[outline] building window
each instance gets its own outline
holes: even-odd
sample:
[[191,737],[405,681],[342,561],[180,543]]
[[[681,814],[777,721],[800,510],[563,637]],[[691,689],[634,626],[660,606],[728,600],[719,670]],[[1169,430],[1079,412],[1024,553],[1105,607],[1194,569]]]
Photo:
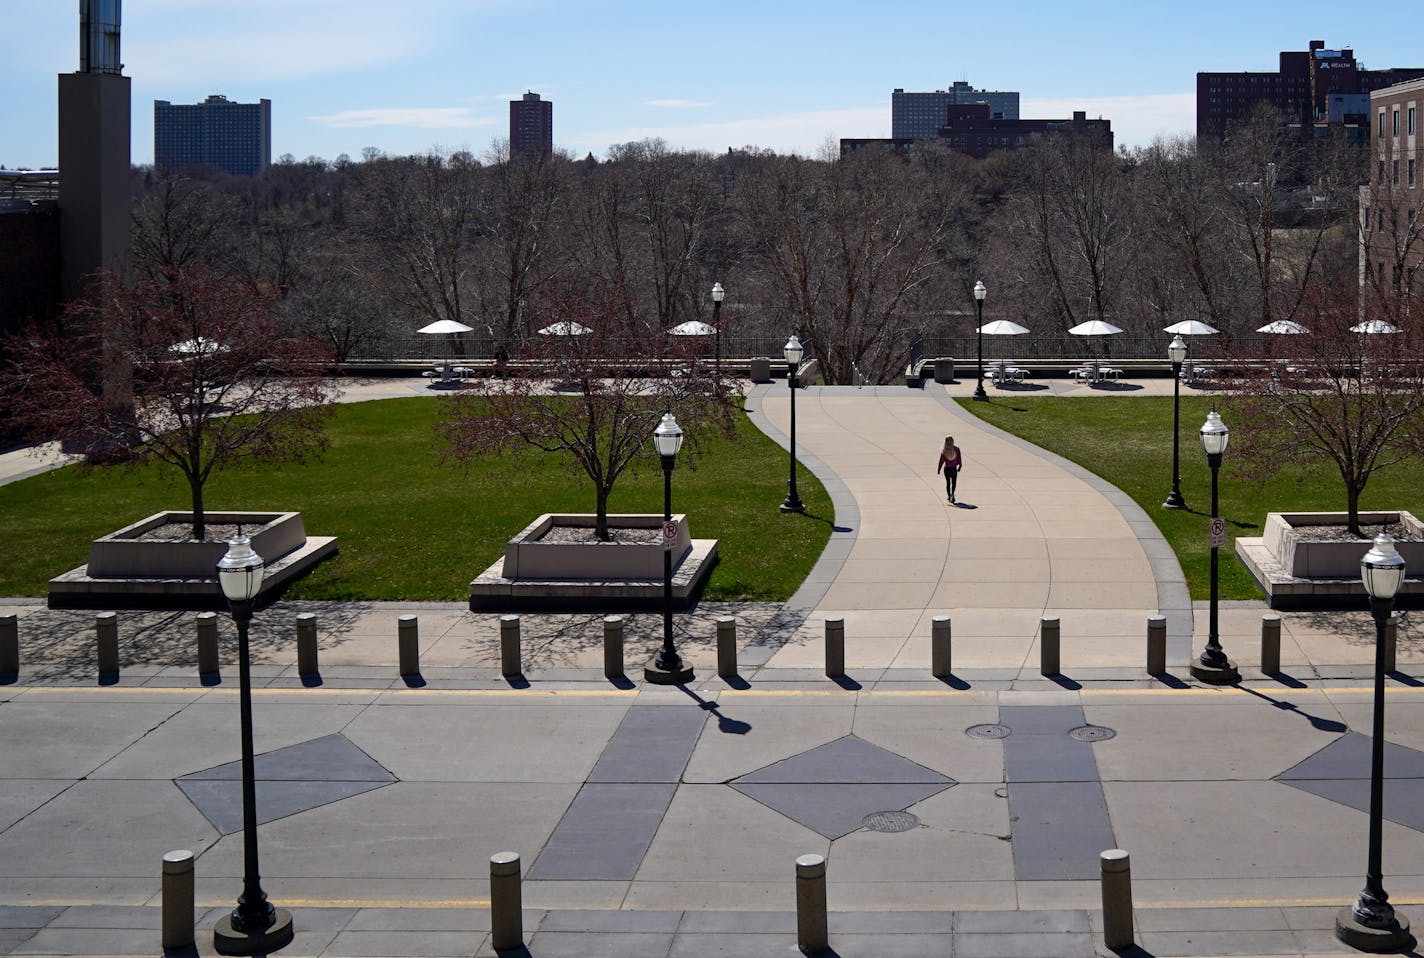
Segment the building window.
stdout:
[[1363,229],[1365,232],[1369,232],[1371,228],[1371,207],[1364,207],[1362,211],[1363,223]]
[[1392,169],[1391,178],[1391,182],[1396,185],[1399,183],[1399,162],[1396,158],[1391,164]]
[[1382,139],[1385,135],[1385,115],[1382,109],[1378,116],[1378,136]]
[[1397,107],[1392,110],[1391,129],[1391,136],[1398,136],[1399,132],[1399,111]]
[[1407,184],[1410,189],[1414,188],[1416,184],[1416,161],[1412,158],[1407,160]]
[[1415,134],[1415,107],[1412,106],[1407,109],[1407,132],[1410,136]]

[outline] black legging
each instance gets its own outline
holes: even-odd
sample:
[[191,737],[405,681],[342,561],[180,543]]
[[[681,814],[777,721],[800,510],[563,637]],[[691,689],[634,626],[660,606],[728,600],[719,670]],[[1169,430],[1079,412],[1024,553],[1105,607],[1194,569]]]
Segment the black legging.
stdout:
[[959,467],[945,467],[944,472],[947,495],[952,499],[955,495],[956,486]]

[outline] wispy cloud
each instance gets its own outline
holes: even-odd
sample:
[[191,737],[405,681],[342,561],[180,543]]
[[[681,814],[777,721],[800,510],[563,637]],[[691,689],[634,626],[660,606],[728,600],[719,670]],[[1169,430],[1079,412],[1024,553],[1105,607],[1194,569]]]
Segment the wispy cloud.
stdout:
[[1195,133],[1195,93],[1173,93],[1136,96],[1074,99],[1022,97],[1020,115],[1025,118],[1068,118],[1075,110],[1085,111],[1090,119],[1101,117],[1110,120],[1116,145],[1132,147],[1148,145],[1155,137]]
[[558,136],[559,141],[579,149],[601,151],[614,144],[660,137],[676,148],[721,151],[730,147],[755,146],[783,153],[815,155],[828,140],[834,143],[841,137],[872,137],[889,135],[891,116],[887,107],[817,111],[698,124],[677,124],[569,132]]
[[412,108],[382,108],[346,110],[332,114],[306,117],[312,122],[337,128],[388,127],[411,127],[429,129],[454,128],[473,128],[493,125],[497,121],[493,118],[475,115],[470,107],[416,107]]
[[680,109],[689,108],[704,108],[716,105],[711,102],[673,98],[671,99],[660,99],[645,101],[640,105],[655,107]]

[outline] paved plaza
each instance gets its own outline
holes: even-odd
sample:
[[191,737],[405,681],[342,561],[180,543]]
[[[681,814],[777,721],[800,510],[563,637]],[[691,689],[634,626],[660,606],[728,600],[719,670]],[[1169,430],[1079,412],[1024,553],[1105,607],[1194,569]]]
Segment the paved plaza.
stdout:
[[[662,636],[658,615],[628,616],[627,679],[604,678],[601,615],[523,615],[523,675],[500,675],[499,618],[452,603],[276,603],[254,619],[255,721],[263,884],[273,901],[291,910],[299,933],[281,955],[488,955],[488,857],[506,849],[521,854],[529,955],[763,956],[795,953],[795,857],[827,856],[831,944],[839,956],[1069,956],[1103,954],[1098,852],[1117,846],[1131,853],[1139,956],[1353,954],[1333,938],[1334,913],[1357,896],[1364,878],[1373,624],[1365,613],[1283,613],[1280,674],[1259,671],[1262,602],[1224,605],[1221,641],[1243,672],[1241,686],[1211,689],[1191,681],[1186,665],[1205,640],[1206,616],[1148,515],[1093,475],[979,422],[951,401],[973,389],[971,380],[946,387],[813,388],[797,394],[797,450],[833,495],[832,542],[806,583],[785,605],[704,603],[676,621],[679,646],[698,672],[686,689],[644,686],[640,668]],[[222,675],[197,676],[193,612],[120,612],[121,673],[96,677],[92,613],[46,610],[40,600],[7,599],[0,610],[19,614],[22,668],[0,690],[0,954],[153,955],[159,948],[161,856],[180,847],[196,852],[198,953],[211,954],[212,928],[242,888],[235,633],[221,616]],[[1389,679],[1384,884],[1404,915],[1424,920],[1424,658],[1424,633],[1415,614],[1399,624],[1398,670]],[[785,384],[751,388],[747,405],[756,425],[783,442],[791,413]],[[954,435],[966,455],[957,504],[949,504],[933,465],[944,435]],[[295,615],[318,615],[320,676],[296,674]],[[397,617],[419,616],[421,676],[397,675]],[[716,620],[737,619],[740,676],[716,677]],[[1167,618],[1168,675],[1145,674],[1147,616]],[[930,675],[933,617],[952,618],[953,676]],[[828,617],[845,621],[846,676],[826,678],[823,638]],[[1061,675],[1040,675],[1040,620],[1061,622]],[[398,380],[353,388],[347,399],[423,392],[423,385]]]

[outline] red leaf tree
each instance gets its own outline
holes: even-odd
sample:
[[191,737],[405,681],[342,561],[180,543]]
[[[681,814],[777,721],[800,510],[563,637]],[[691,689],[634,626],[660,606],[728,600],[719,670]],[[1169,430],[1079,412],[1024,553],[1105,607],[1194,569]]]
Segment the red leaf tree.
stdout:
[[1424,454],[1424,326],[1416,303],[1374,287],[1320,286],[1309,289],[1297,318],[1308,332],[1267,334],[1264,342],[1237,342],[1229,359],[1242,446],[1252,448],[1247,469],[1262,478],[1290,462],[1331,462],[1337,469],[1345,490],[1349,531],[1363,538],[1359,522],[1359,499],[1372,473]]
[[324,427],[336,390],[322,375],[328,354],[316,341],[296,337],[272,316],[276,295],[263,287],[191,266],[170,268],[163,274],[126,283],[111,275],[99,276],[86,297],[71,304],[55,325],[34,329],[15,343],[8,365],[0,373],[0,405],[35,440],[59,440],[66,448],[84,453],[88,463],[157,461],[180,471],[190,488],[194,539],[205,539],[203,487],[213,471],[249,461],[297,462],[325,447]]
[[597,538],[609,540],[607,500],[619,477],[640,459],[653,458],[652,433],[664,412],[672,411],[687,436],[684,454],[695,456],[702,439],[713,429],[732,434],[732,389],[709,361],[698,355],[700,337],[678,337],[628,321],[628,308],[616,294],[596,291],[560,292],[541,318],[548,333],[530,338],[511,359],[508,376],[487,378],[445,401],[440,426],[454,460],[466,460],[522,445],[562,456],[573,471],[587,477],[593,486]]

